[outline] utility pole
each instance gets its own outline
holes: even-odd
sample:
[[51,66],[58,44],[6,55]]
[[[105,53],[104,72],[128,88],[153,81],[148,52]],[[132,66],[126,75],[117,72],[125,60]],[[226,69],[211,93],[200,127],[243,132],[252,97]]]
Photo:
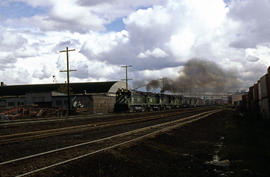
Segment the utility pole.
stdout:
[[67,84],[68,100],[68,114],[69,116],[71,111],[70,104],[70,87],[69,72],[72,71],[77,71],[75,70],[70,70],[69,67],[69,52],[71,51],[75,51],[75,49],[68,49],[68,47],[66,47],[66,50],[59,51],[61,52],[59,53],[66,52],[67,62],[67,68],[66,70],[62,70],[59,72],[66,72],[67,74]]
[[166,92],[165,91],[164,88],[165,90],[164,84],[165,86],[165,78],[163,76],[162,81],[162,93]]
[[121,67],[125,68],[126,74],[126,80],[125,78],[126,84],[126,90],[128,90],[128,80],[132,80],[133,79],[128,79],[128,67],[132,67],[132,65],[125,65],[121,66]]
[[161,81],[161,88],[160,93],[164,93],[165,89],[164,91],[165,87],[165,78],[164,77],[160,79],[157,80]]

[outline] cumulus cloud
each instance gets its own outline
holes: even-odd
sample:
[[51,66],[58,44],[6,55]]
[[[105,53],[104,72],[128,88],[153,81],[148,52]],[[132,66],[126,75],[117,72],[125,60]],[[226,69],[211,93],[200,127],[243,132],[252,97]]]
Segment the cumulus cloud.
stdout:
[[35,1],[29,0],[9,0],[9,2],[15,2],[17,1],[26,3],[31,6],[36,7],[42,7],[47,9],[48,13],[43,15],[36,15],[29,18],[22,18],[18,20],[11,19],[7,21],[8,24],[12,24],[16,22],[22,26],[26,26],[30,24],[34,27],[37,27],[42,30],[47,31],[61,30],[63,31],[67,30],[75,32],[81,32],[85,33],[91,31],[102,31],[106,30],[105,25],[110,23],[114,21],[115,19],[124,17],[128,15],[139,7],[144,7],[151,6],[154,4],[164,4],[163,0],[157,0],[153,2],[149,0],[144,1],[142,0],[131,2],[120,0],[105,0],[101,1],[75,0],[67,0],[57,1],[51,0],[43,1],[39,0]]
[[159,48],[156,48],[152,51],[148,50],[144,52],[142,52],[136,57],[141,58],[147,58],[153,56],[151,57],[159,58],[163,58],[168,56],[168,54]]
[[[79,71],[71,73],[71,80],[79,81],[121,80],[124,76],[120,66],[124,64],[133,65],[130,76],[140,81],[156,79],[164,77],[168,74],[173,77],[178,74],[179,69],[187,62],[189,58],[198,57],[216,63],[227,70],[231,68],[241,73],[239,79],[245,83],[241,87],[247,87],[254,82],[263,74],[270,63],[269,59],[270,51],[269,37],[267,29],[269,29],[269,1],[265,0],[259,1],[248,0],[244,1],[234,0],[227,4],[220,0],[211,0],[207,3],[194,0],[171,0],[167,1],[159,0],[154,1],[146,0],[131,1],[115,0],[90,1],[86,0],[65,0],[60,2],[53,0],[7,0],[12,2],[20,1],[34,7],[45,8],[47,13],[13,19],[1,20],[0,29],[0,64],[2,73],[13,68],[12,72],[18,73],[19,69],[23,66],[27,72],[25,83],[37,83],[52,82],[52,78],[47,74],[56,75],[58,82],[65,82],[65,73],[59,73],[59,69],[65,69],[65,54],[59,54],[59,50],[63,50],[66,47],[75,48],[76,52],[70,52],[71,66]],[[122,20],[125,27],[122,31],[112,32],[107,31],[105,26],[118,18]],[[18,74],[15,74],[7,80],[11,83],[16,83]],[[0,80],[6,81],[5,75],[0,75]],[[34,70],[32,65],[39,69]]]
[[16,63],[18,58],[20,57],[24,58],[28,54],[21,52],[25,50],[26,50],[26,46],[28,42],[28,40],[21,35],[19,34],[14,33],[12,30],[6,29],[0,27],[0,72],[2,69],[2,71],[8,68],[12,68],[15,63]]
[[247,55],[247,60],[250,62],[256,62],[260,60],[258,57],[253,56],[249,55],[248,57]]
[[269,43],[270,36],[269,35],[268,29],[270,28],[269,20],[270,16],[269,10],[270,6],[270,4],[269,0],[262,0],[258,1],[250,0],[245,1],[237,0],[232,0],[230,6],[230,10],[229,17],[235,20],[240,24],[239,27],[238,31],[236,31],[237,38],[231,43],[231,46],[239,48],[255,48],[257,44]]
[[10,51],[12,49],[16,49],[21,48],[27,43],[27,39],[24,38],[20,35],[14,34],[14,33],[3,30],[1,30],[0,33],[1,33],[0,40],[0,47],[1,51]]
[[22,67],[14,68],[14,67],[2,70],[0,70],[1,80],[2,81],[5,83],[9,84],[11,83],[16,84],[31,83],[32,79],[31,75],[25,68],[21,66]]
[[8,19],[5,23],[12,26],[15,23],[22,27],[28,27],[31,25],[32,28],[37,28],[43,31],[64,31],[83,32],[87,32],[91,30],[105,30],[104,24],[108,22],[102,16],[98,16],[92,9],[87,7],[81,6],[74,0],[70,0],[54,1],[52,0],[44,1],[16,0],[12,1],[19,1],[24,2],[34,7],[42,7],[47,9],[48,13],[46,14],[37,14],[33,16],[29,17],[24,17],[17,19]]
[[75,47],[76,46],[80,45],[80,41],[75,39],[71,39],[66,41],[61,41],[57,44],[55,46],[52,50],[52,51],[57,52],[64,50],[65,48],[69,46],[71,48]]
[[47,68],[43,65],[41,70],[39,69],[35,70],[32,75],[32,77],[40,79],[40,80],[51,77],[51,74],[48,72]]
[[[126,26],[126,31],[128,34],[127,39],[125,43],[116,41],[116,45],[111,45],[110,49],[100,52],[99,56],[95,56],[98,60],[105,61],[111,64],[119,65],[124,63],[131,64],[140,70],[151,68],[152,69],[159,69],[181,65],[190,57],[199,56],[203,55],[204,58],[216,58],[212,56],[217,52],[217,48],[226,47],[227,43],[221,40],[217,41],[214,44],[212,41],[222,38],[227,31],[223,30],[228,28],[224,25],[227,11],[223,1],[213,1],[206,6],[204,3],[198,5],[192,1],[176,1],[172,0],[163,5],[154,5],[151,7],[144,9],[139,9],[132,13],[123,20]],[[99,47],[89,48],[88,49],[86,44],[83,51],[86,56],[93,57],[93,51]],[[207,50],[197,50],[203,47],[204,45]],[[147,59],[142,62],[141,58]],[[209,56],[204,56],[205,54],[209,54]],[[227,54],[223,54],[222,58]],[[105,46],[103,43],[101,47]]]

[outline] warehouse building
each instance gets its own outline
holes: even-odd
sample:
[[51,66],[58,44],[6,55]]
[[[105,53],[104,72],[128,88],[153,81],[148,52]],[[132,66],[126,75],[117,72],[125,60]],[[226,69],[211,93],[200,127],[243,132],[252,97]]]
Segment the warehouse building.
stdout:
[[231,96],[232,98],[231,99],[232,105],[237,106],[239,106],[242,100],[242,95],[246,94],[244,93],[235,93]]
[[[33,106],[41,108],[57,108],[65,110],[67,109],[68,102],[67,99],[66,84],[43,84],[21,85],[5,85],[1,82],[0,91],[0,110],[6,110],[17,107]],[[115,98],[117,90],[126,87],[124,82],[111,81],[113,82],[96,82],[74,83],[70,83],[71,97],[71,104],[74,109],[80,109],[86,111],[90,113],[104,113],[113,112],[115,102]]]

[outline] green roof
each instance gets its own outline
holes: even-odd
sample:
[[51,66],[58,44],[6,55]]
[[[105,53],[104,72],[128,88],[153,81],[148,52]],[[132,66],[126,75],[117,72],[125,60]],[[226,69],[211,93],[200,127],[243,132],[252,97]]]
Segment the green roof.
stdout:
[[[64,83],[57,83],[55,84],[41,84],[21,85],[16,85],[0,86],[0,96],[5,96],[20,95],[24,95],[27,93],[41,93],[46,92],[57,91],[61,85],[63,88]],[[70,83],[71,91],[74,94],[78,94],[87,92],[88,93],[107,93],[109,90],[117,81],[113,81],[109,82],[95,82],[75,83]]]

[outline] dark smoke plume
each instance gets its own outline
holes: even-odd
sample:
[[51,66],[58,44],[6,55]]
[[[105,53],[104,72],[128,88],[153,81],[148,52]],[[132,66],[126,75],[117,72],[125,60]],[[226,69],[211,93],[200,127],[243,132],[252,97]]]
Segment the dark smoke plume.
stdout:
[[176,79],[164,78],[157,80],[153,80],[148,83],[146,87],[147,90],[160,88],[161,92],[168,91],[174,93],[200,93],[213,92],[211,93],[220,92],[224,92],[231,91],[234,89],[238,88],[240,83],[236,76],[235,72],[231,71],[225,71],[214,62],[206,61],[198,59],[190,59],[184,66],[183,71],[179,71],[179,75]]

